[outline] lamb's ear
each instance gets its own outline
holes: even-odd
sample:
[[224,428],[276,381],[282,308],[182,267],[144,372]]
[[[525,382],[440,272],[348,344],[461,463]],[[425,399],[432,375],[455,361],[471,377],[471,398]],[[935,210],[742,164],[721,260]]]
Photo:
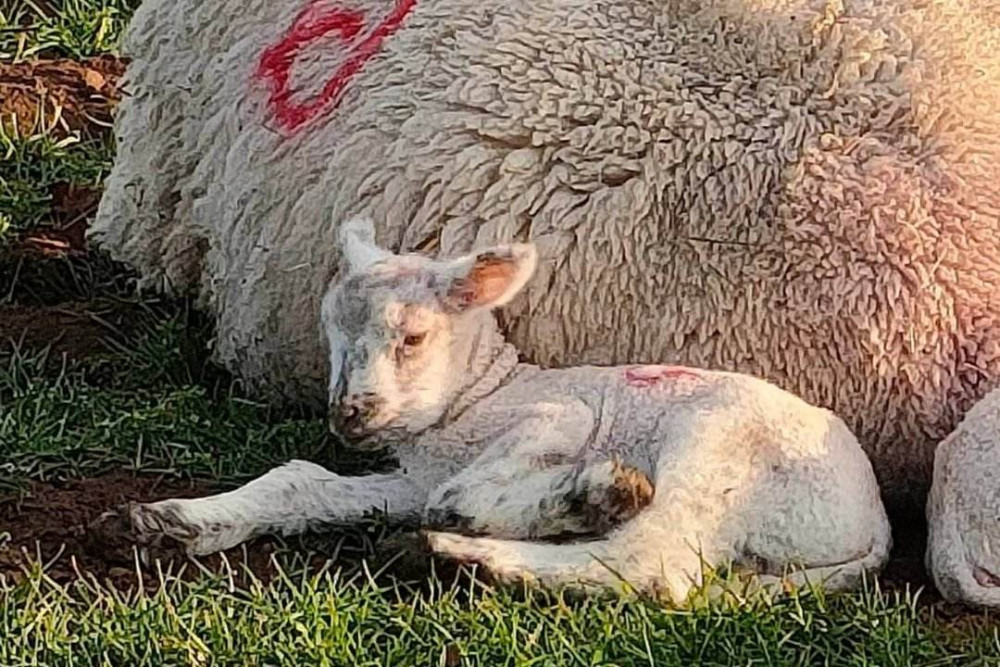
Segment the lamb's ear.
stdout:
[[506,304],[522,289],[534,273],[537,263],[537,250],[533,244],[511,244],[478,251],[449,263],[446,272],[447,277],[443,285],[442,301],[448,309],[454,312],[461,312],[477,308],[495,308]]
[[374,263],[391,257],[392,253],[377,246],[375,242],[375,230],[373,221],[368,216],[358,216],[348,220],[341,225],[339,232],[339,240],[341,249],[348,263],[349,271],[353,273],[363,270]]

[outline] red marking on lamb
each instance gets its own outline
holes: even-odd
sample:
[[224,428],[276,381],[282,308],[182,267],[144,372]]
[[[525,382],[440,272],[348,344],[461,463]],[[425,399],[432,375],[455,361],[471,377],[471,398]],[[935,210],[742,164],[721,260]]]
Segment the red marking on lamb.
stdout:
[[[385,39],[396,31],[416,4],[417,0],[397,0],[394,10],[361,41],[353,42],[366,26],[364,14],[360,11],[320,7],[321,2],[315,0],[297,16],[289,30],[279,42],[268,48],[262,53],[255,75],[256,79],[267,82],[270,89],[268,104],[273,109],[278,125],[290,131],[294,131],[323,111],[337,106],[349,82],[360,70],[367,60],[377,53]],[[302,102],[294,102],[289,82],[291,70],[299,54],[307,45],[335,32],[348,51],[344,61],[334,72],[318,94]]]
[[646,388],[656,386],[664,382],[676,380],[704,380],[703,375],[694,370],[682,367],[674,366],[649,365],[629,368],[625,372],[625,379],[627,384],[632,387]]

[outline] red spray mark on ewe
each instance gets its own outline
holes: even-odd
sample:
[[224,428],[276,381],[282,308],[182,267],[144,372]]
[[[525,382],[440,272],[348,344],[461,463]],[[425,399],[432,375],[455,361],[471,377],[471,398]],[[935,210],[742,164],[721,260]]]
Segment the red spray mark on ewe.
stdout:
[[672,366],[649,365],[628,368],[625,372],[625,380],[629,387],[646,388],[656,386],[666,382],[678,380],[693,380],[700,381],[704,379],[703,375],[694,370],[682,367]]
[[[347,85],[363,66],[381,47],[384,40],[396,31],[416,4],[417,0],[398,0],[392,12],[379,23],[361,41],[354,41],[366,27],[364,14],[359,11],[331,7],[319,0],[315,0],[295,18],[291,27],[279,42],[262,52],[255,75],[256,79],[267,82],[270,89],[268,102],[279,125],[287,130],[294,131],[323,111],[338,104]],[[289,82],[291,70],[299,54],[305,47],[331,33],[336,33],[347,52],[345,60],[334,71],[319,93],[301,102],[294,102]]]

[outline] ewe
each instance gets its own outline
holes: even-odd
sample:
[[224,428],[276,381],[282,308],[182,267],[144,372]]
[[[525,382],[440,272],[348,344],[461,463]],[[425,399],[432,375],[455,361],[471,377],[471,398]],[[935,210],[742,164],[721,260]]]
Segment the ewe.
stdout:
[[337,221],[365,212],[379,221],[378,238],[388,248],[453,256],[492,244],[531,240],[544,258],[539,273],[504,316],[504,330],[528,360],[547,365],[667,362],[753,374],[843,416],[869,453],[887,499],[912,509],[922,506],[930,479],[933,449],[1000,374],[1000,3],[966,0],[143,0],[127,35],[128,89],[117,123],[118,156],[94,229],[95,241],[139,269],[146,284],[197,294],[218,321],[217,356],[251,385],[297,399],[323,400],[327,352],[316,334],[325,289],[337,271]]
[[[864,572],[880,569],[888,555],[891,534],[871,465],[854,436],[839,418],[763,381],[744,375],[666,366],[584,367],[550,370],[519,362],[515,348],[505,341],[491,310],[508,302],[528,281],[537,266],[534,246],[499,246],[447,261],[389,253],[373,245],[374,229],[348,224],[341,241],[350,269],[323,302],[324,327],[331,349],[331,416],[337,430],[361,447],[391,446],[401,463],[397,473],[347,478],[299,460],[277,469],[238,490],[214,497],[130,506],[125,512],[140,544],[154,544],[164,536],[180,540],[191,553],[215,552],[264,532],[293,533],[311,526],[357,520],[367,511],[384,508],[394,519],[421,518],[430,533],[431,550],[448,557],[480,563],[498,579],[601,590],[614,587],[621,577],[643,592],[663,594],[679,604],[700,581],[703,567],[734,563],[775,584],[790,566],[799,569],[791,578],[839,589],[856,586]],[[598,538],[562,545],[538,541],[566,534]]]

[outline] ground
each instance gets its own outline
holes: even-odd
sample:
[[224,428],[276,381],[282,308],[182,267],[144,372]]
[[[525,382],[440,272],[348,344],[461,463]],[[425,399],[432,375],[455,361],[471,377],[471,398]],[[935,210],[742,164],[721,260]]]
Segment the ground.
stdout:
[[103,511],[124,502],[202,495],[238,484],[292,457],[306,458],[349,474],[387,465],[337,449],[320,416],[289,406],[266,406],[243,394],[239,382],[208,361],[212,325],[184,303],[136,293],[131,271],[86,246],[84,235],[115,151],[108,127],[122,92],[118,83],[126,63],[115,55],[121,29],[138,0],[0,1],[0,382],[0,637],[0,664],[440,664],[866,664],[887,665],[1000,664],[1000,623],[994,615],[943,603],[922,569],[923,526],[897,526],[893,560],[882,577],[857,594],[827,597],[810,591],[779,601],[696,602],[693,611],[674,611],[643,600],[565,600],[556,595],[503,590],[427,559],[413,533],[384,527],[379,521],[289,540],[262,538],[228,553],[194,561],[177,554],[155,567],[138,563],[129,548],[87,530]]

